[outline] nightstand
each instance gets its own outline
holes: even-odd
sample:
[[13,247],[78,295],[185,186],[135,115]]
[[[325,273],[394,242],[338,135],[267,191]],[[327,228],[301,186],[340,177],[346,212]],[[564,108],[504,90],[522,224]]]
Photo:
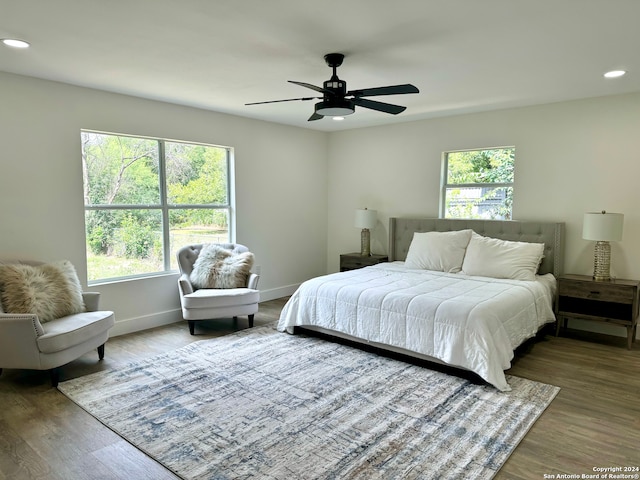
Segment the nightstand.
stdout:
[[369,266],[388,261],[388,255],[379,255],[373,254],[369,256],[364,256],[359,253],[340,254],[340,272],[357,269],[364,267]]
[[559,333],[561,320],[564,320],[565,327],[568,318],[610,323],[627,327],[627,346],[630,350],[633,342],[635,341],[639,309],[638,299],[640,282],[635,280],[612,279],[611,281],[594,281],[591,276],[579,275],[563,275],[558,278],[558,287],[556,301],[556,316],[557,320],[556,337]]

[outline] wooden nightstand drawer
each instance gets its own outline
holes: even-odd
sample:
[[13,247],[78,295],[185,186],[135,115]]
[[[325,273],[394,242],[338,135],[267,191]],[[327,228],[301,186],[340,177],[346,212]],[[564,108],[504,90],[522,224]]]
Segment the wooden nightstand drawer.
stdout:
[[388,261],[388,255],[377,255],[373,254],[369,256],[363,256],[358,253],[352,253],[348,254],[340,254],[340,271],[345,271],[357,269],[364,267],[369,266]]
[[342,260],[340,265],[341,269],[345,269],[349,270],[362,268],[362,267],[370,265],[368,262],[365,262],[358,258],[347,258],[343,260]]
[[558,287],[560,296],[569,296],[579,298],[620,303],[633,303],[634,297],[636,292],[636,288],[632,286],[613,284],[609,284],[594,282],[587,282],[562,279]]

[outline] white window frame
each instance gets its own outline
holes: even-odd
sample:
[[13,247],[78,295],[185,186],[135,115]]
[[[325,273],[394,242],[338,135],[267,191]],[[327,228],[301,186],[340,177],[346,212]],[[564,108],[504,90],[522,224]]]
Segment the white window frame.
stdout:
[[[160,210],[162,219],[163,271],[143,273],[118,277],[110,277],[101,279],[89,280],[87,285],[95,285],[109,283],[114,283],[131,279],[156,277],[177,272],[171,268],[171,252],[169,210],[190,210],[195,209],[218,210],[226,210],[228,222],[228,242],[235,242],[235,192],[234,151],[232,147],[203,143],[127,134],[108,132],[86,129],[81,129],[81,133],[89,133],[157,141],[158,145],[159,178],[160,204],[120,204],[114,205],[102,204],[84,205],[85,217],[87,211],[98,210]],[[227,204],[170,204],[167,199],[165,142],[218,148],[226,150],[226,165],[227,173],[226,178]],[[85,232],[85,249],[87,244],[86,231]]]

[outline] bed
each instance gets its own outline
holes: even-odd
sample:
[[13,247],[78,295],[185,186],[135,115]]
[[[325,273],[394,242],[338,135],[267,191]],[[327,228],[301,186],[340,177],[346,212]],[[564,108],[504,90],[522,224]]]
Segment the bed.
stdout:
[[557,277],[561,272],[563,260],[564,223],[476,220],[390,218],[389,223],[389,262],[354,270],[331,274],[308,280],[300,286],[284,306],[277,327],[282,332],[295,333],[299,327],[406,355],[470,371],[501,391],[511,390],[503,372],[510,367],[516,348],[539,331],[547,323],[555,322],[553,307]]

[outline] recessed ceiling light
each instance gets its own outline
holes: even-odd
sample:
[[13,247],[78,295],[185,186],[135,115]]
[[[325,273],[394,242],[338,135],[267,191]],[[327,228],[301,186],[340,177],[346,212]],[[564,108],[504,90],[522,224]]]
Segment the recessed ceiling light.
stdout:
[[335,116],[331,118],[335,121],[342,121],[346,118],[342,116]]
[[27,48],[31,45],[27,42],[22,40],[17,39],[13,39],[7,38],[9,39],[2,39],[2,43],[3,43],[8,46],[16,48]]
[[617,78],[622,76],[626,74],[626,71],[622,70],[615,70],[607,72],[604,75],[604,77],[609,78]]

